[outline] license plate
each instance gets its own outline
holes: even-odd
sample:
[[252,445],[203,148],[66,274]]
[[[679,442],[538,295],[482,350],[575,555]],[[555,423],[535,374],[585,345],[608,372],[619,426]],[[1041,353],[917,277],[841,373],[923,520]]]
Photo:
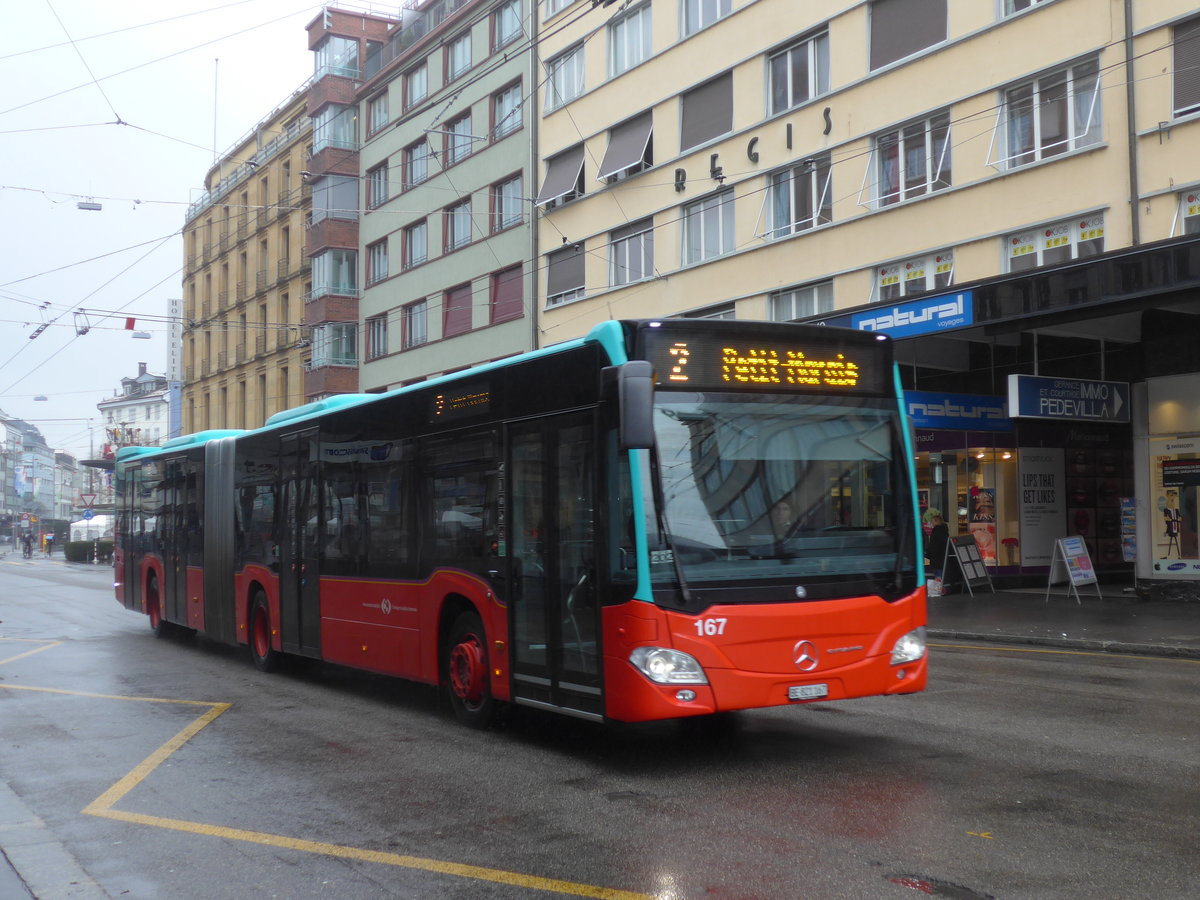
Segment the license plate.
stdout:
[[821,698],[828,696],[828,684],[816,684],[788,686],[788,700],[808,700]]

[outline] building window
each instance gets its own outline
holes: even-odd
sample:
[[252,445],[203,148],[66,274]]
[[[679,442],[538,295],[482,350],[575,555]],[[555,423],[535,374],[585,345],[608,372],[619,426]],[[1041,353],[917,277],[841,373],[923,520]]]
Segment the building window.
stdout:
[[733,190],[726,190],[712,196],[685,206],[683,216],[683,265],[695,263],[710,259],[732,251],[734,244],[734,217]]
[[331,35],[320,42],[314,50],[314,78],[318,80],[326,75],[334,75],[350,78],[359,77],[358,62],[358,42],[351,38]]
[[1004,15],[1011,15],[1024,10],[1048,1],[1049,0],[1004,0]]
[[584,191],[583,169],[584,145],[580,144],[547,160],[545,177],[535,203],[548,209],[562,205],[582,195]]
[[420,65],[408,71],[403,77],[404,97],[404,106],[407,110],[425,99],[428,95],[428,66],[423,61]]
[[469,198],[446,209],[444,217],[444,243],[446,252],[457,249],[469,243],[472,239],[471,200]]
[[357,366],[356,336],[357,328],[356,323],[325,323],[312,327],[312,367],[333,366]]
[[1091,59],[1070,67],[1055,71],[1005,90],[1002,116],[1005,132],[1006,155],[997,162],[1001,167],[1010,168],[1051,158],[1057,155],[1098,143],[1101,138],[1101,109],[1097,59]]
[[584,254],[581,247],[567,246],[547,254],[545,267],[547,272],[546,306],[548,308],[581,298],[584,294]]
[[[1195,234],[1200,234],[1200,190],[1194,189],[1181,193],[1178,218],[1182,225],[1181,233],[1186,235]],[[1175,228],[1171,232],[1175,234]]]
[[523,178],[518,175],[492,186],[491,193],[492,221],[492,232],[498,231],[521,223],[523,219]]
[[1174,116],[1179,117],[1200,112],[1200,19],[1194,19],[1175,26],[1173,31],[1174,43],[1174,84],[1173,88],[1174,108]]
[[332,148],[357,150],[356,126],[356,107],[328,104],[313,117],[313,154],[317,153],[327,148]]
[[878,201],[881,206],[888,205],[949,187],[951,183],[950,112],[943,112],[927,119],[907,124],[895,130],[876,136],[875,143],[878,162]]
[[1104,216],[1102,212],[1093,215],[1059,222],[1005,237],[1009,272],[1016,272],[1097,255],[1104,251]]
[[314,255],[311,259],[311,268],[312,286],[309,299],[314,299],[331,294],[354,297],[358,296],[357,281],[357,252],[352,250],[333,249]]
[[388,277],[388,243],[385,239],[367,246],[367,285],[375,284]]
[[874,300],[887,302],[913,295],[946,288],[953,282],[954,252],[947,250],[940,252],[876,268]]
[[315,224],[328,218],[350,221],[358,220],[358,180],[355,176],[337,175],[329,175],[313,180],[311,220]]
[[770,236],[776,238],[787,236],[832,221],[832,171],[830,154],[823,154],[803,161],[798,165],[769,176]]
[[506,45],[520,37],[523,32],[521,16],[521,0],[508,0],[493,14],[493,49],[497,49]]
[[490,283],[489,300],[490,312],[490,320],[492,324],[519,318],[523,315],[523,267],[519,264],[491,275]]
[[388,94],[385,92],[370,100],[368,104],[369,132],[373,134],[385,126],[389,120],[389,111]]
[[367,176],[367,209],[374,209],[383,205],[388,200],[388,167],[387,162],[368,171]]
[[429,149],[427,141],[423,139],[403,150],[404,166],[404,187],[407,188],[425,181],[428,176],[428,167]]
[[731,9],[731,0],[683,0],[682,9],[682,33],[685,37],[709,26],[730,13]]
[[366,322],[366,339],[367,343],[366,356],[368,360],[378,359],[388,354],[388,318],[385,314],[368,318]]
[[947,40],[947,0],[873,0],[870,5],[870,68],[874,70]]
[[460,77],[471,68],[471,35],[468,31],[449,43],[446,50],[446,62],[447,82],[452,81]]
[[575,0],[545,0],[545,13],[546,17],[552,16],[569,6]]
[[692,319],[736,320],[736,303],[727,302],[709,306],[689,312],[680,314],[679,318]]
[[822,33],[801,40],[771,54],[768,58],[768,86],[771,113],[776,114],[797,106],[829,91],[828,33]]
[[443,317],[443,337],[450,337],[470,331],[472,324],[472,291],[470,282],[445,291],[443,295],[444,308]]
[[522,97],[521,84],[518,82],[493,95],[492,99],[493,125],[493,139],[499,139],[519,129],[522,125]]
[[427,324],[428,302],[423,299],[406,305],[402,309],[402,341],[404,350],[427,343]]
[[824,281],[818,283],[796,287],[774,292],[769,295],[769,314],[772,321],[787,322],[796,321],[813,316],[830,312],[834,309],[833,298],[833,281]]
[[652,112],[646,112],[609,130],[609,142],[596,179],[614,183],[649,168],[653,163],[652,136]]
[[447,123],[445,127],[445,148],[447,164],[454,164],[461,161],[472,153],[471,116],[469,112]]
[[732,129],[733,87],[732,72],[727,72],[714,79],[683,94],[681,98],[682,111],[681,134],[681,152],[726,133]]
[[582,43],[569,49],[546,63],[547,78],[545,111],[550,112],[564,105],[582,94],[584,87],[584,49]]
[[653,220],[647,218],[615,230],[610,234],[609,263],[610,285],[619,286],[642,280],[653,275]]
[[651,54],[651,5],[647,2],[615,20],[609,26],[609,76],[613,77],[626,71],[647,59]]
[[425,220],[407,226],[403,232],[403,268],[408,269],[427,261],[427,224]]

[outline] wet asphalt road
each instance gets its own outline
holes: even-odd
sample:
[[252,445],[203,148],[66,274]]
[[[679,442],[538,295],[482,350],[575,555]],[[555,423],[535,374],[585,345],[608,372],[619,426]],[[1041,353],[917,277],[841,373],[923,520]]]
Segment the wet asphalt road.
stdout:
[[[924,695],[748,713],[720,723],[610,728],[519,710],[493,732],[472,732],[456,724],[433,689],[309,663],[269,677],[255,672],[243,653],[199,640],[156,640],[144,619],[113,601],[106,568],[0,559],[0,777],[105,895],[133,900],[243,898],[520,898],[568,896],[678,900],[816,900],[823,898],[1192,898],[1200,882],[1196,835],[1200,830],[1200,662],[967,645],[935,646],[931,687]],[[42,883],[40,897],[71,896],[70,888]]]

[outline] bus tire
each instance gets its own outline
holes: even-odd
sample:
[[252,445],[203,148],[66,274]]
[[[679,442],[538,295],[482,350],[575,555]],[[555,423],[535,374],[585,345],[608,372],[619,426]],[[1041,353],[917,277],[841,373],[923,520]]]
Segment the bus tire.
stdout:
[[157,578],[152,574],[148,579],[146,591],[146,604],[152,632],[157,638],[165,638],[170,636],[171,626],[164,618],[162,608],[162,601],[158,586]]
[[251,606],[249,617],[249,646],[251,659],[256,669],[262,672],[273,672],[279,667],[281,654],[272,647],[272,633],[269,609],[266,598],[262,592],[257,592]]
[[444,655],[445,665],[444,681],[448,688],[451,705],[457,718],[469,727],[482,729],[491,724],[498,710],[498,703],[491,695],[486,636],[481,619],[476,612],[465,612],[458,616],[448,634]]

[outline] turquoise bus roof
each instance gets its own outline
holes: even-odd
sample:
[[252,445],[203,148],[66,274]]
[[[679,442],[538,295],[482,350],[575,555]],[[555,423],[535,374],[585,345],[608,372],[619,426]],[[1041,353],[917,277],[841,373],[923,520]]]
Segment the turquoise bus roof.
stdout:
[[269,417],[261,428],[248,431],[239,429],[207,430],[174,438],[157,447],[127,447],[117,451],[116,462],[127,462],[144,455],[199,446],[218,439],[277,429],[281,426],[294,424],[335,411],[362,405],[387,396],[393,396],[466,379],[507,367],[519,360],[543,357],[591,343],[600,344],[612,364],[620,364],[628,361],[622,322],[611,320],[597,324],[583,337],[562,342],[522,354],[517,357],[509,357],[378,394],[340,394],[277,413]]

